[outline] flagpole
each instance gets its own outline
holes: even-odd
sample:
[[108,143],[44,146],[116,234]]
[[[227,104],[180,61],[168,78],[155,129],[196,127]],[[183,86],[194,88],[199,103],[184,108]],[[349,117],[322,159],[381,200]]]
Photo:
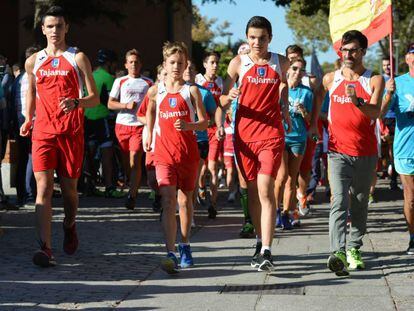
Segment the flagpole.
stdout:
[[393,48],[393,16],[392,3],[391,5],[391,31],[389,35],[389,48],[390,66],[390,78],[393,79],[394,77],[394,67]]

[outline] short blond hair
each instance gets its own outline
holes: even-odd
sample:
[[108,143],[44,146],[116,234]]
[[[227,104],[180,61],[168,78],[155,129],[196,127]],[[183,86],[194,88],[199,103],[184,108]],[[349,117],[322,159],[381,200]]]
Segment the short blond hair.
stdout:
[[132,55],[135,55],[141,62],[141,55],[137,49],[132,49],[128,51],[127,51],[125,55],[125,61],[127,61],[127,58]]
[[163,48],[163,59],[164,61],[169,57],[174,54],[179,53],[183,54],[185,57],[187,61],[188,59],[188,49],[185,43],[176,41],[177,42],[170,42],[168,41],[164,43]]

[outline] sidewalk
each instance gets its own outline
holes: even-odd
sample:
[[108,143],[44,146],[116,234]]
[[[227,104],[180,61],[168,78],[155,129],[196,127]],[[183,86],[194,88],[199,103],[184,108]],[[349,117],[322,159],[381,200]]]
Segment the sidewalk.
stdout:
[[220,194],[222,210],[216,220],[208,220],[205,209],[196,212],[197,227],[191,240],[196,267],[182,271],[177,276],[169,276],[159,269],[159,262],[163,255],[162,236],[158,216],[153,214],[146,194],[141,194],[138,203],[141,207],[130,213],[123,206],[123,200],[96,198],[82,198],[77,222],[81,245],[75,256],[64,255],[62,248],[62,227],[63,211],[61,201],[56,199],[53,222],[53,247],[59,266],[49,269],[36,268],[31,262],[31,257],[37,246],[35,241],[33,208],[27,208],[16,211],[0,211],[0,224],[6,231],[0,239],[0,310],[31,309],[77,309],[186,310],[414,310],[414,277],[413,258],[405,254],[408,241],[402,210],[402,194],[389,192],[384,184],[379,187],[378,198],[384,202],[374,204],[369,211],[369,234],[365,237],[363,251],[367,266],[367,270],[354,272],[347,278],[339,278],[325,268],[328,254],[328,218],[329,208],[327,203],[315,206],[312,216],[302,221],[302,228],[289,232],[276,231],[273,249],[277,270],[271,274],[259,273],[249,266],[255,240],[238,239],[238,234],[243,214],[238,206],[225,203],[225,193]]

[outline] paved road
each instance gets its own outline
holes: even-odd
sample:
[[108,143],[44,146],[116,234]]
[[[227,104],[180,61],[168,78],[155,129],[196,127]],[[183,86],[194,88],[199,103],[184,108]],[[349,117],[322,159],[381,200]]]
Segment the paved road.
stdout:
[[0,222],[5,231],[0,238],[0,310],[49,309],[84,309],[93,310],[112,309],[157,310],[279,310],[287,308],[297,310],[414,310],[414,258],[404,254],[408,239],[401,211],[402,207],[401,193],[392,193],[382,184],[377,195],[383,201],[370,207],[369,220],[369,234],[365,237],[363,250],[367,265],[367,270],[352,273],[349,278],[338,278],[328,271],[325,264],[328,254],[328,203],[316,205],[311,217],[303,220],[301,229],[288,232],[277,231],[273,249],[277,268],[273,274],[257,273],[248,264],[253,251],[253,240],[239,239],[238,232],[242,218],[241,210],[235,205],[229,205],[224,201],[225,193],[220,194],[222,210],[217,220],[208,220],[204,209],[196,212],[197,227],[191,240],[196,264],[195,268],[184,270],[175,277],[166,276],[159,268],[159,261],[163,254],[161,230],[157,215],[152,212],[146,194],[140,194],[140,207],[131,213],[122,207],[123,201],[100,198],[82,198],[78,221],[78,229],[81,245],[75,256],[66,256],[62,250],[62,225],[63,213],[61,201],[56,199],[53,221],[53,245],[58,264],[56,268],[42,269],[31,265],[31,257],[37,246],[35,241],[33,208],[25,208],[18,211],[0,211]]

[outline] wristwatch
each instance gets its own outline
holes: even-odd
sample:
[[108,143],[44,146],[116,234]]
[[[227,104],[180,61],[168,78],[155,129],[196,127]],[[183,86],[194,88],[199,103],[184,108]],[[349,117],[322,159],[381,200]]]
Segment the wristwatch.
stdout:
[[75,98],[73,101],[75,106],[76,109],[79,105],[80,104],[79,99]]
[[357,98],[357,107],[361,107],[361,106],[365,105],[365,102],[362,98],[358,97]]

